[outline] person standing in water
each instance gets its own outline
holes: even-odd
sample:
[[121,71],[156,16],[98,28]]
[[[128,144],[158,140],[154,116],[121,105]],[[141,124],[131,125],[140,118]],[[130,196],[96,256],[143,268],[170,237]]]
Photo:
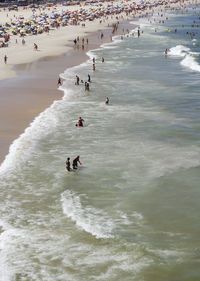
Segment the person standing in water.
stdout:
[[85,91],[89,91],[90,90],[90,86],[89,82],[86,81],[85,84]]
[[62,82],[60,77],[59,76],[57,84],[58,86],[62,85]]
[[66,170],[70,172],[71,171],[71,167],[70,158],[68,156],[66,163]]
[[82,164],[80,161],[80,156],[76,156],[78,157],[74,158],[72,166],[73,166],[73,169],[77,169],[78,167],[78,162],[81,166]]
[[74,84],[79,85],[79,83],[80,79],[78,75],[76,75],[76,83]]
[[109,103],[109,98],[107,96],[105,103],[107,106]]
[[140,31],[139,27],[137,31],[138,37],[139,39],[140,36]]
[[83,127],[84,118],[83,120],[82,117],[79,117],[79,119],[76,125],[78,127]]

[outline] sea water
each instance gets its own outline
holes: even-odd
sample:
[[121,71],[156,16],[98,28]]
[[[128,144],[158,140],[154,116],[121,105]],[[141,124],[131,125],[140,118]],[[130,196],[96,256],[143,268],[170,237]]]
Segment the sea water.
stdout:
[[[183,281],[200,280],[200,227],[199,216],[200,178],[199,174],[200,156],[200,78],[200,51],[198,27],[191,27],[193,21],[199,22],[198,10],[189,9],[187,13],[168,13],[168,21],[163,25],[155,24],[152,20],[140,19],[138,23],[142,32],[139,39],[134,29],[129,35],[114,38],[112,43],[106,44],[96,50],[89,52],[89,60],[81,65],[67,70],[61,74],[64,82],[60,88],[64,94],[63,99],[57,102],[38,116],[19,138],[11,145],[9,153],[0,168],[1,177],[0,224],[0,280],[5,281],[13,280],[28,281],[90,281],[94,280],[123,281]],[[65,168],[66,157],[74,158],[79,154],[82,164],[77,171],[67,172]],[[86,82],[88,73],[91,75],[90,91],[85,91],[83,84],[75,85],[77,75]],[[78,129],[75,125],[80,115],[84,120],[84,127]],[[92,71],[92,58],[96,58],[96,70]],[[110,98],[110,105],[105,105],[106,97]],[[167,47],[169,51],[166,57],[164,52]],[[193,37],[190,32],[198,32]],[[103,56],[106,62],[101,62]]]

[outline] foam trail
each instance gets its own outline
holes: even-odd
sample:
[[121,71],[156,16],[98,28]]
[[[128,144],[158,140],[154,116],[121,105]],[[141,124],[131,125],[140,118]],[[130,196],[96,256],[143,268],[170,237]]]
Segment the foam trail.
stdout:
[[86,207],[84,209],[81,203],[80,197],[71,191],[67,190],[62,194],[61,199],[62,204],[63,212],[66,216],[76,223],[76,225],[85,231],[91,234],[97,238],[111,238],[113,237],[112,232],[114,225],[112,220],[106,216],[106,215],[103,211],[95,209],[96,208]]

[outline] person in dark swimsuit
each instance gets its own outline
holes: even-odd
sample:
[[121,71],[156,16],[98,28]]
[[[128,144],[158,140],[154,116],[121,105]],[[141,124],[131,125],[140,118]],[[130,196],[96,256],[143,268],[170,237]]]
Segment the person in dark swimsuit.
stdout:
[[82,164],[80,161],[80,156],[76,156],[78,157],[74,158],[72,166],[73,166],[73,169],[77,169],[78,167],[78,162],[81,166]]
[[109,103],[109,98],[107,96],[105,103],[107,106]]
[[79,117],[79,119],[76,125],[78,127],[83,127],[84,118],[83,120],[82,117]]
[[71,171],[71,167],[70,158],[67,158],[66,165],[66,170],[70,172]]

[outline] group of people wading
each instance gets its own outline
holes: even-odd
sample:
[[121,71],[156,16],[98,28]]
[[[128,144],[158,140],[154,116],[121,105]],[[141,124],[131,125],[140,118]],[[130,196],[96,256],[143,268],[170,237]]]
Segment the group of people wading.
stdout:
[[[80,157],[79,155],[73,159],[72,162],[72,168],[71,166],[71,162],[70,157],[67,158],[66,163],[66,170],[69,172],[77,170],[78,166],[78,165],[82,165],[81,160],[80,162]],[[79,86],[77,85],[83,84],[85,85],[85,91],[89,91],[90,89],[91,77],[89,73],[87,81],[83,82],[85,81],[79,79],[81,78],[77,75],[76,74],[75,81],[75,85]],[[81,117],[80,116],[76,124],[74,125],[77,127],[84,127],[84,119]],[[96,68],[95,67],[95,58],[92,59],[93,65],[93,72]],[[62,82],[60,76],[58,79],[58,85],[62,85]],[[109,103],[109,99],[110,98],[106,97],[105,104],[108,105]],[[101,61],[104,62],[104,58],[102,58]]]

